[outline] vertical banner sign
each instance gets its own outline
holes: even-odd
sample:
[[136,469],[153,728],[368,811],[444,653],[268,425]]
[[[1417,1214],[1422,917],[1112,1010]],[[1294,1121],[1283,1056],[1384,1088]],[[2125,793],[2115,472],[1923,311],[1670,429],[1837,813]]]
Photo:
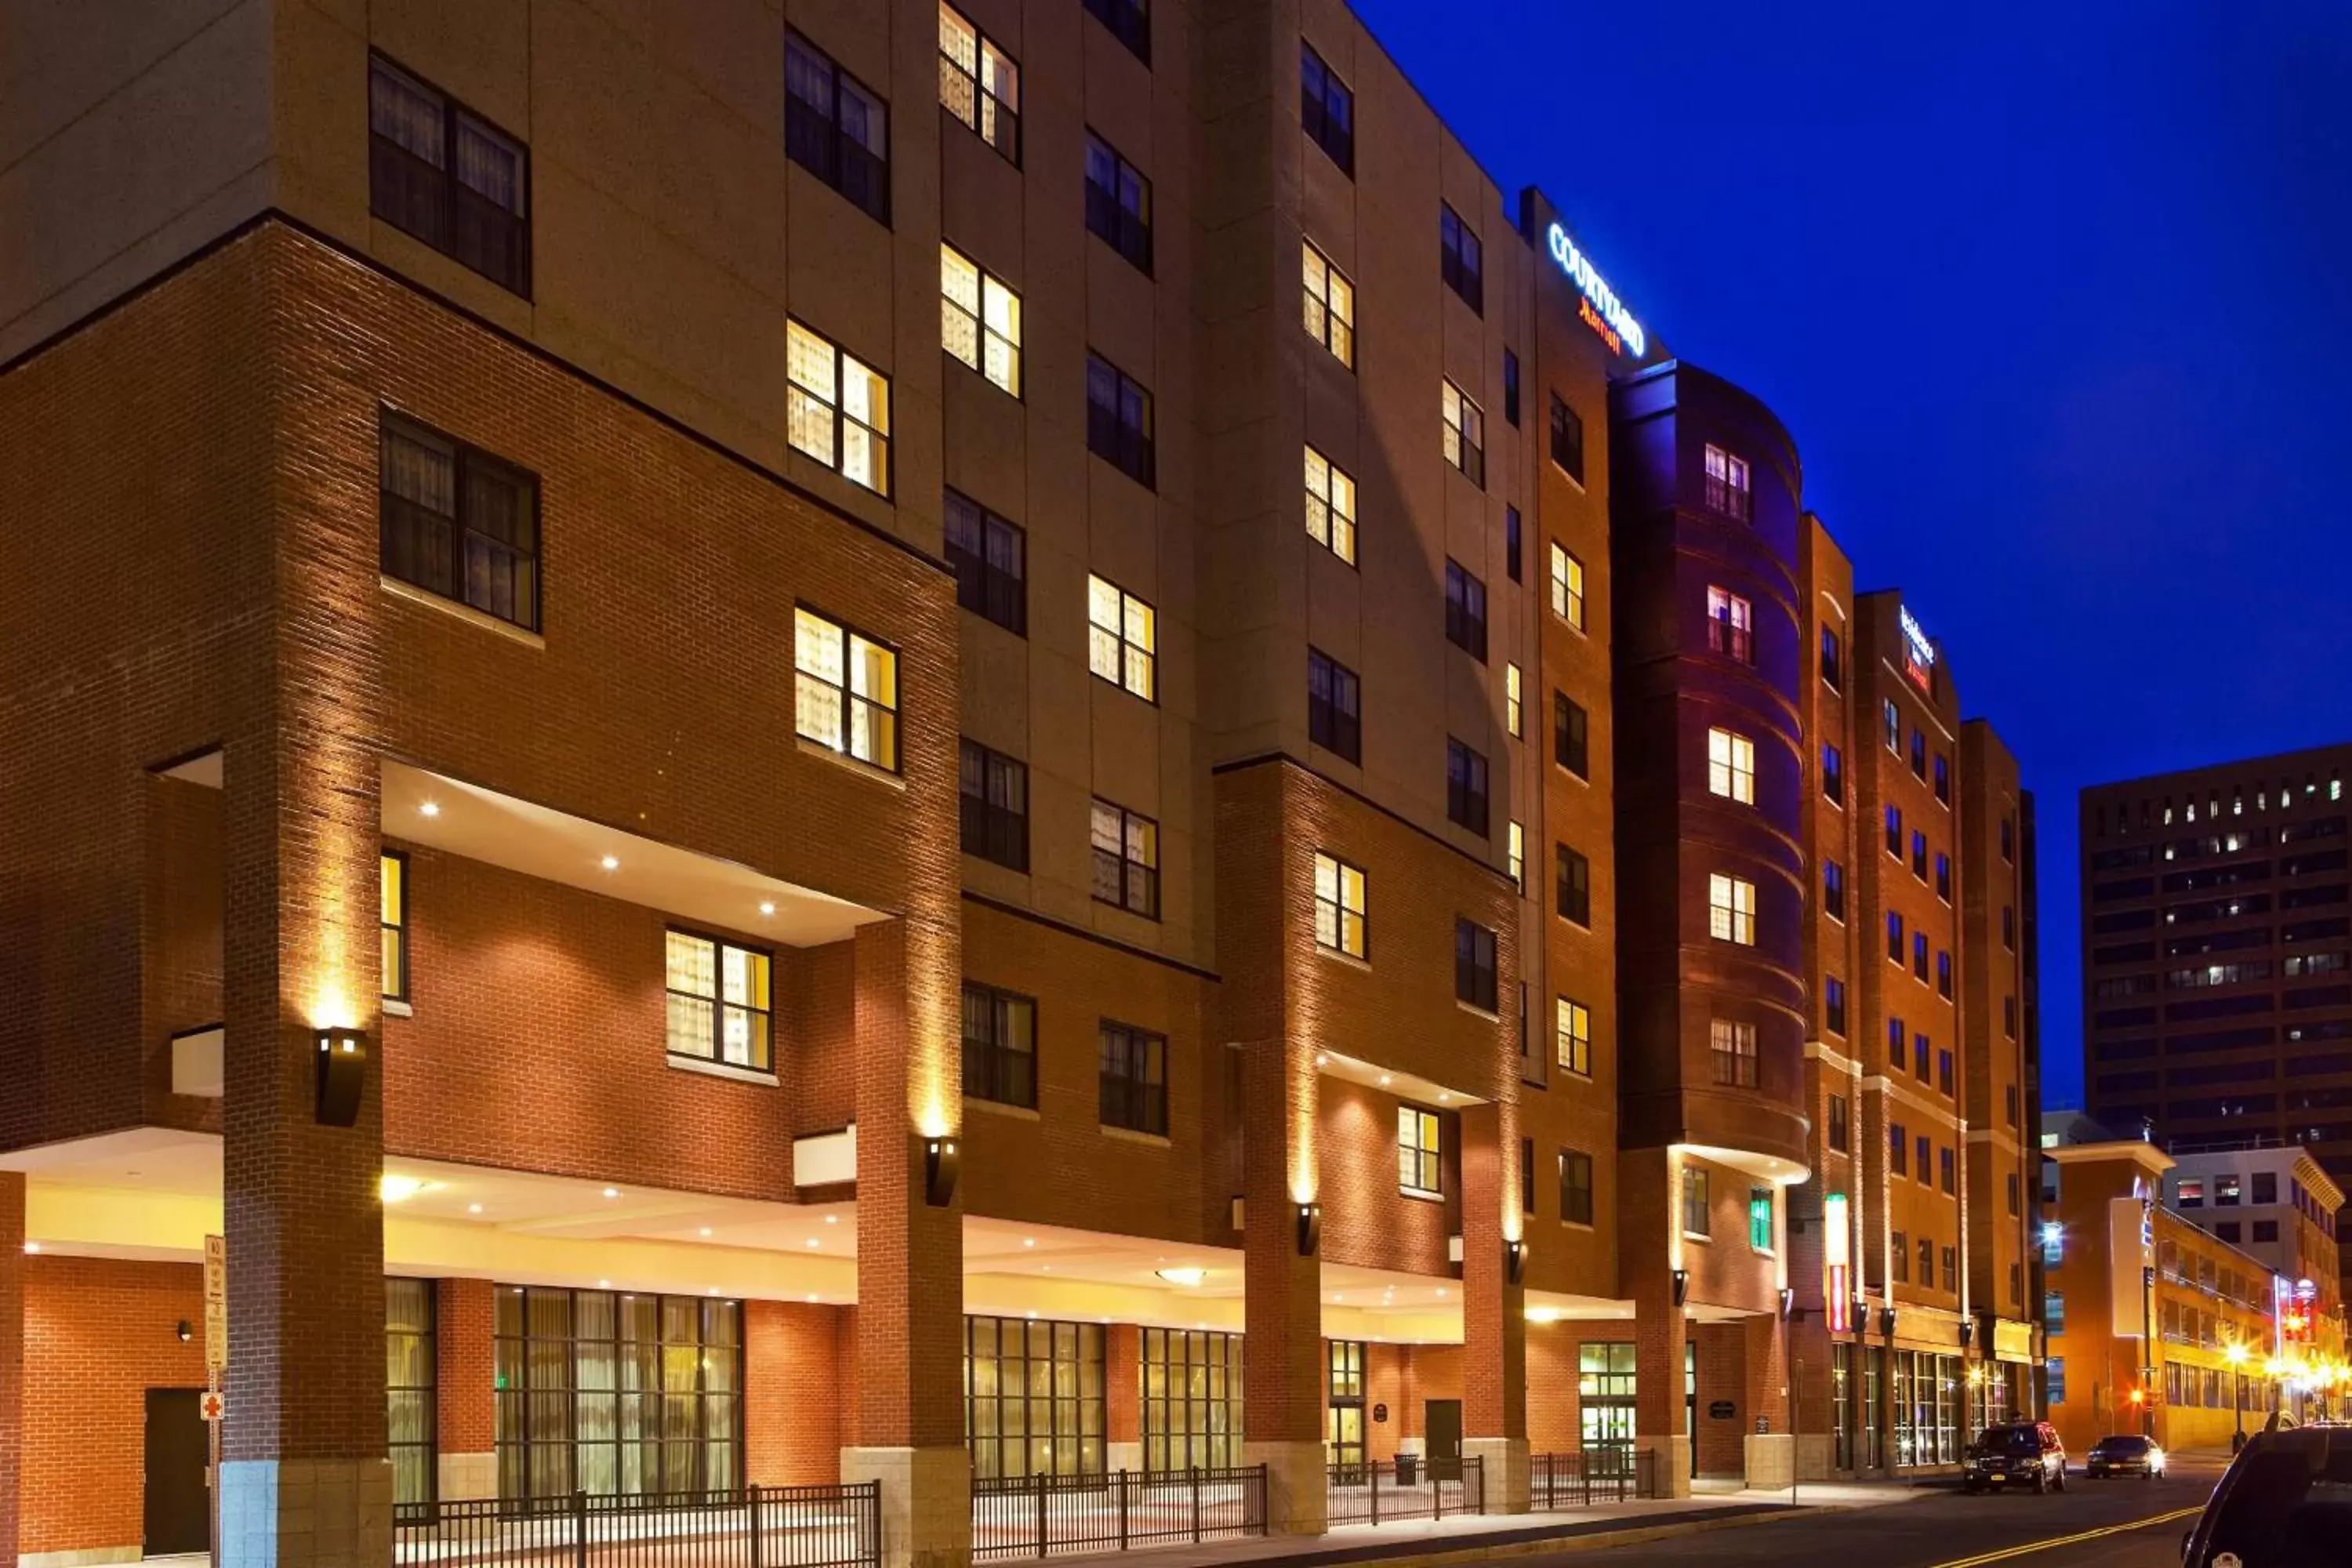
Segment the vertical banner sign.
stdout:
[[1828,1194],[1823,1200],[1824,1259],[1823,1277],[1824,1303],[1829,1330],[1835,1334],[1852,1331],[1851,1238],[1847,1198],[1843,1194]]
[[205,1239],[204,1289],[205,1311],[205,1353],[206,1369],[216,1383],[228,1360],[227,1308],[226,1290],[226,1244],[223,1236],[207,1236]]

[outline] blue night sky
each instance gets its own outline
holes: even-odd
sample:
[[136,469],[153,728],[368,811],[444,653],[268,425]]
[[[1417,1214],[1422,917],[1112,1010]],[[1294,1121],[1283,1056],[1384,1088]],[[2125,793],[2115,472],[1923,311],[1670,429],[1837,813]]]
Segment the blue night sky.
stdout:
[[1805,462],[1806,497],[1854,559],[1859,589],[1897,586],[1943,648],[1969,715],[1990,717],[2018,755],[2039,802],[2046,1101],[2081,1102],[2076,790],[2086,784],[2352,738],[2352,666],[2342,600],[2352,574],[2352,6],[2340,0],[2059,0],[2032,7],[1930,7],[1675,0],[1595,8],[1541,0],[1354,0],[1359,13],[1507,193],[1532,182],[1552,195],[1618,292],[1675,352],[1749,388],[1783,417]]

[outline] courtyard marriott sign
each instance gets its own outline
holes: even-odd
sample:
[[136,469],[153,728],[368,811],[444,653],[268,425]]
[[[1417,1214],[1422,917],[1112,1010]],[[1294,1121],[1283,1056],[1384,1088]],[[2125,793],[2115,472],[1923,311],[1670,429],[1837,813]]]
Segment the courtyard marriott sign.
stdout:
[[1558,222],[1549,228],[1548,242],[1552,258],[1579,288],[1584,299],[1580,302],[1580,317],[1607,342],[1613,352],[1641,357],[1646,353],[1646,332]]

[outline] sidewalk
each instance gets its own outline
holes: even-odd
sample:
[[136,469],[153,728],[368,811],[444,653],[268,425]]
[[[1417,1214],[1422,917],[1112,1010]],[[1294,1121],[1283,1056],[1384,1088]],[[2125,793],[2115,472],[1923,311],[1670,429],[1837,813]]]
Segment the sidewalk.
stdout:
[[1124,1553],[1054,1555],[1057,1568],[1318,1568],[1344,1563],[1377,1563],[1390,1568],[1570,1550],[1591,1550],[1720,1529],[1759,1525],[1814,1511],[1893,1505],[1927,1495],[1908,1482],[1803,1483],[1791,1509],[1787,1489],[1735,1492],[1672,1500],[1639,1500],[1525,1515],[1453,1515],[1442,1521],[1420,1520],[1340,1526],[1319,1537],[1262,1537],[1204,1544],[1147,1548]]

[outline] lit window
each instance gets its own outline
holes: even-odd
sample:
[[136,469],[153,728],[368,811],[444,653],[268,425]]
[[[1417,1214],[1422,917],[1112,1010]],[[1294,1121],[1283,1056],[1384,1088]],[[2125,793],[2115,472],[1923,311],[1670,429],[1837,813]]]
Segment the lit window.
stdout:
[[1156,700],[1156,613],[1151,605],[1103,579],[1089,576],[1090,668],[1093,674],[1149,701]]
[[395,850],[380,853],[381,994],[385,1000],[406,1002],[409,998],[409,926],[406,890],[407,858]]
[[1584,1076],[1591,1075],[1591,1023],[1589,1011],[1582,1004],[1563,996],[1556,998],[1556,1053],[1558,1064],[1562,1069]]
[[788,156],[877,221],[889,222],[888,115],[884,101],[795,34],[786,39],[786,141]]
[[1713,1081],[1719,1086],[1754,1088],[1758,1081],[1757,1034],[1752,1023],[1717,1018],[1710,1020],[1710,1044],[1713,1065]]
[[1021,300],[1006,285],[949,245],[941,244],[942,341],[946,351],[971,368],[982,372],[991,383],[1016,397],[1021,395]]
[[1705,447],[1706,484],[1706,504],[1713,510],[1747,522],[1751,520],[1752,511],[1749,470],[1747,461],[1710,444]]
[[1325,546],[1341,560],[1352,564],[1356,559],[1357,513],[1357,488],[1353,479],[1310,446],[1304,448],[1304,462],[1307,531],[1317,542]]
[[1708,1173],[1702,1167],[1686,1163],[1683,1168],[1681,1189],[1681,1223],[1683,1231],[1688,1235],[1705,1237],[1711,1234],[1711,1211]]
[[887,379],[798,321],[788,322],[788,388],[787,432],[791,446],[859,484],[885,496],[889,493],[890,388]]
[[800,736],[870,764],[895,772],[898,765],[897,653],[803,606],[796,611],[797,731]]
[[1749,805],[1755,803],[1754,743],[1748,738],[1716,727],[1708,731],[1709,792]]
[[1108,243],[1136,268],[1149,276],[1153,267],[1151,189],[1150,180],[1099,137],[1089,132],[1087,139],[1086,171],[1086,210],[1087,229]]
[[1303,318],[1307,333],[1343,363],[1352,369],[1354,359],[1353,285],[1311,242],[1302,241]]
[[1524,860],[1524,828],[1520,822],[1514,820],[1507,824],[1507,871],[1516,887],[1524,894],[1525,889]]
[[1478,405],[1465,395],[1452,381],[1441,379],[1441,399],[1444,453],[1447,462],[1480,486],[1484,486],[1483,414]]
[[1005,157],[1017,164],[1020,161],[1019,76],[1017,65],[944,0],[940,14],[940,100],[949,111]]
[[771,956],[766,952],[673,929],[667,935],[667,1028],[668,1051],[672,1055],[762,1071],[771,1068]]
[[1319,946],[1360,959],[1367,958],[1368,944],[1364,872],[1360,868],[1319,851],[1314,858],[1316,940]]
[[1750,946],[1755,943],[1755,885],[1751,882],[1719,873],[1710,874],[1710,930],[1712,937]]
[[1439,1118],[1433,1112],[1405,1104],[1398,1109],[1399,1184],[1405,1192],[1429,1195],[1442,1194],[1442,1157]]
[[1709,585],[1707,595],[1708,646],[1713,652],[1725,654],[1742,662],[1754,664],[1751,602],[1717,586]]
[[1884,701],[1882,713],[1885,742],[1890,752],[1900,755],[1902,745],[1902,723],[1899,710],[1895,701],[1890,699]]
[[1092,889],[1095,900],[1156,921],[1160,915],[1157,822],[1097,798],[1091,804]]
[[1521,670],[1517,664],[1507,662],[1505,686],[1507,731],[1514,739],[1523,736],[1523,712]]
[[1750,1247],[1756,1251],[1769,1253],[1774,1249],[1775,1194],[1770,1186],[1751,1186],[1748,1208]]
[[1563,618],[1573,627],[1580,631],[1585,628],[1585,574],[1582,563],[1559,544],[1554,543],[1550,549],[1550,591],[1552,613]]

